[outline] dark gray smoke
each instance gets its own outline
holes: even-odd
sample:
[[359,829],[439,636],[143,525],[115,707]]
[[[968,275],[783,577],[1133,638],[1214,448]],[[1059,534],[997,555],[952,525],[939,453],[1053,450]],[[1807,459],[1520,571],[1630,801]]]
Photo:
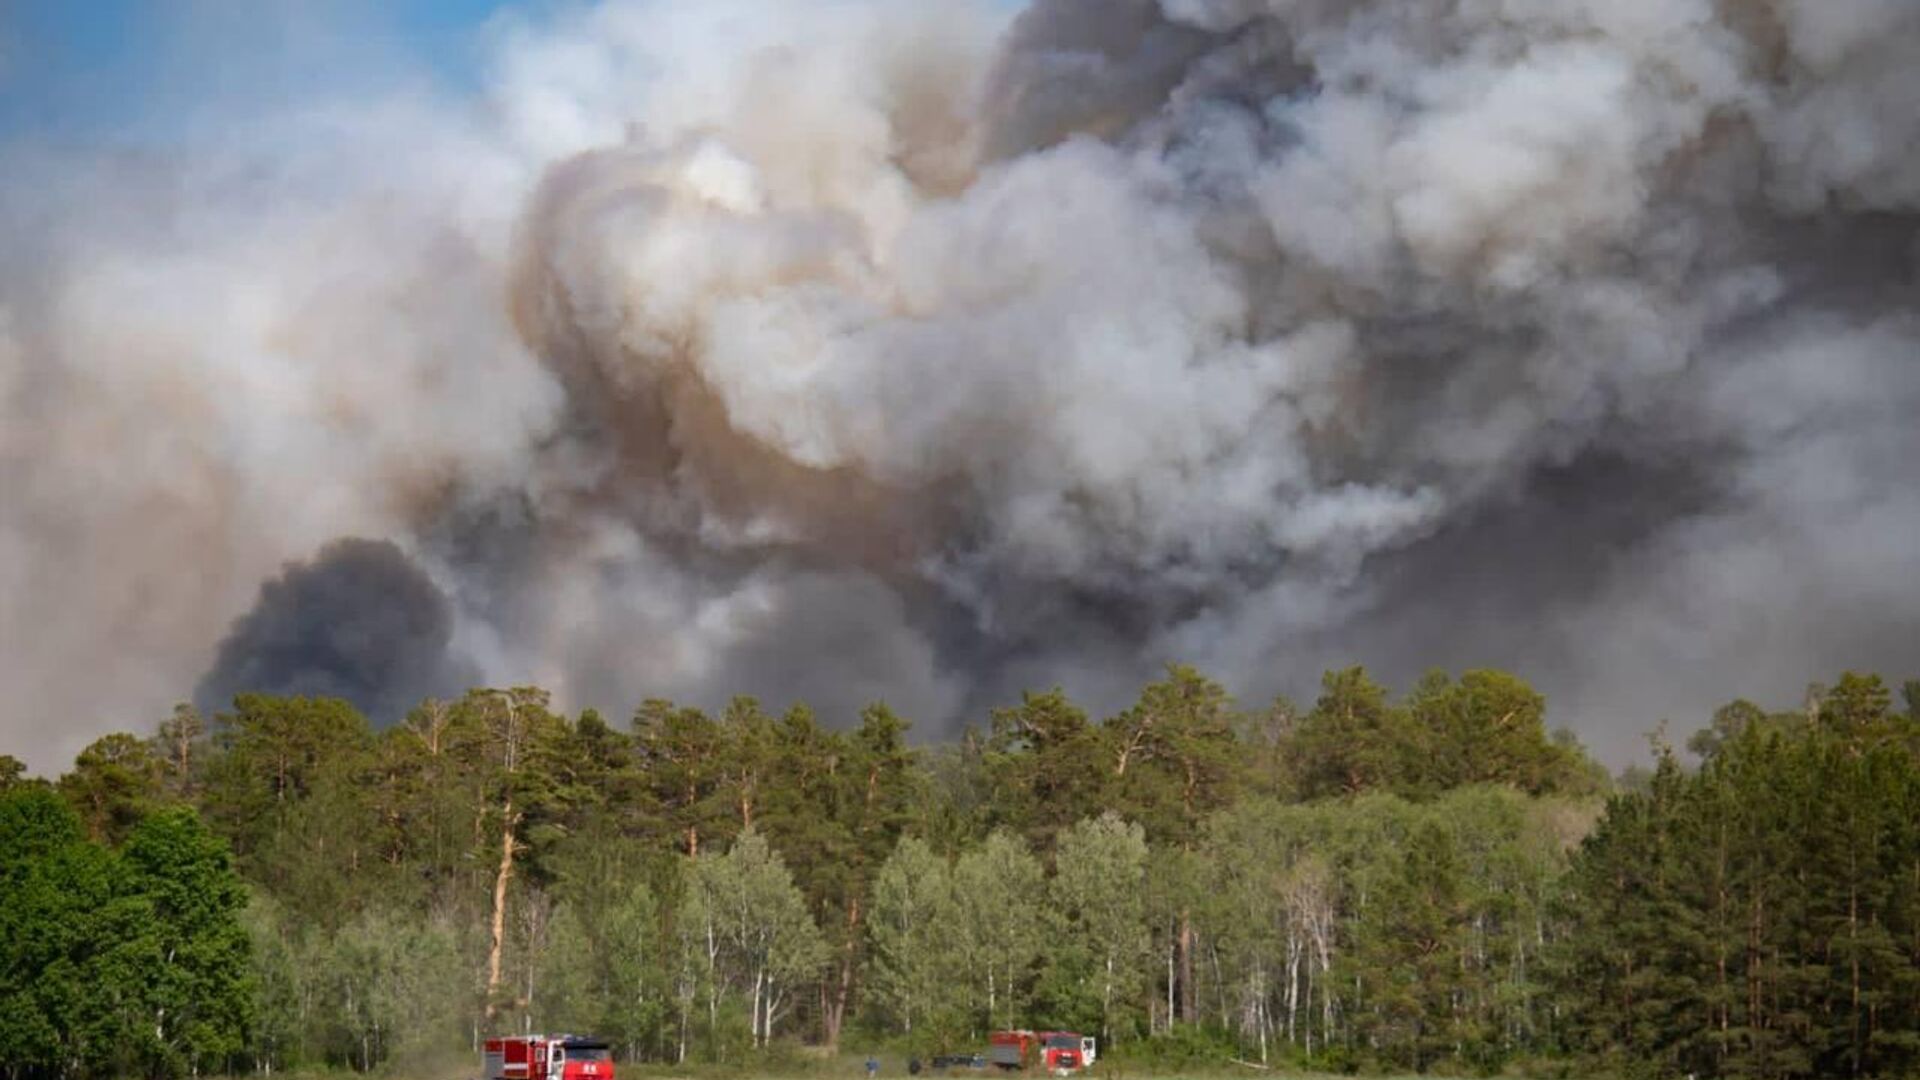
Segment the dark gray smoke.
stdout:
[[329,543],[311,562],[288,564],[280,576],[263,584],[254,608],[236,620],[194,695],[199,708],[210,713],[228,705],[237,693],[254,693],[344,698],[377,723],[392,723],[425,697],[454,697],[477,682],[478,671],[449,654],[453,614],[445,596],[429,577],[392,542],[348,538]]
[[[1198,662],[1254,702],[1279,689],[1308,694],[1322,666],[1365,661],[1402,684],[1428,664],[1516,668],[1602,753],[1621,760],[1663,716],[1690,723],[1733,694],[1792,701],[1805,681],[1851,665],[1902,674],[1920,663],[1920,116],[1920,9],[1907,0],[1038,0],[1011,22],[995,4],[943,0],[612,0],[542,23],[500,24],[485,118],[408,99],[303,115],[172,162],[39,160],[13,232],[30,241],[0,275],[0,470],[17,497],[0,507],[0,569],[20,718],[158,711],[216,634],[273,567],[339,534],[393,537],[446,583],[455,648],[490,682],[540,682],[569,704],[624,709],[644,695],[807,697],[841,715],[879,694],[935,732],[1031,686],[1060,683],[1105,708],[1171,660]],[[79,656],[128,657],[111,680],[75,678]]]

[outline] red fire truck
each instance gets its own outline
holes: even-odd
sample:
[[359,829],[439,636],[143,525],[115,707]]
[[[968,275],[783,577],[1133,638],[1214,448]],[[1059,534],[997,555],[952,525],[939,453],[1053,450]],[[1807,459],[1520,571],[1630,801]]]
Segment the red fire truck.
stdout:
[[567,1035],[527,1035],[492,1038],[485,1040],[483,1058],[484,1080],[613,1080],[614,1068],[609,1043],[595,1038]]
[[1009,1071],[1038,1067],[1053,1075],[1062,1076],[1091,1067],[1097,1055],[1094,1039],[1076,1033],[1055,1031],[1037,1032],[1022,1029],[991,1033],[988,1057],[989,1063]]

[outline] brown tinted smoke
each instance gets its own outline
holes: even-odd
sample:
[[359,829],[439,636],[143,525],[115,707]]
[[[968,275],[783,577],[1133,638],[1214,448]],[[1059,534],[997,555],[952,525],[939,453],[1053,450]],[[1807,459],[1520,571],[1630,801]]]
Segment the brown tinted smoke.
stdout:
[[[1793,698],[1804,681],[1850,665],[1906,674],[1920,639],[1920,315],[1920,9],[1898,0],[1486,0],[1440,5],[1304,0],[1039,0],[1009,25],[990,3],[619,2],[499,31],[486,117],[404,99],[308,113],[165,161],[39,160],[63,193],[18,200],[0,307],[0,469],[19,496],[0,509],[0,580],[16,694],[5,726],[50,766],[86,735],[157,714],[215,660],[213,646],[262,581],[341,534],[388,538],[432,576],[452,604],[451,650],[495,682],[541,682],[570,704],[626,709],[643,695],[804,697],[835,720],[880,695],[937,732],[1024,688],[1060,682],[1104,707],[1175,658],[1201,663],[1253,702],[1281,688],[1307,696],[1322,665],[1365,661],[1403,682],[1427,664],[1512,666],[1544,687],[1560,720],[1618,759],[1663,715],[1689,724],[1727,695]],[[352,618],[295,604],[266,622]],[[419,677],[398,672],[366,693],[406,696]],[[108,653],[128,661],[107,679],[78,676]]]

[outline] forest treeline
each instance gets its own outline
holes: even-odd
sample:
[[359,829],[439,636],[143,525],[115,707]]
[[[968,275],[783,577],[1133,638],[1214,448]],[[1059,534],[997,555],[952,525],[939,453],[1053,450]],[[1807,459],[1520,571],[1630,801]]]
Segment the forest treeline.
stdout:
[[905,719],[877,704],[846,724],[738,698],[716,714],[656,699],[619,727],[592,711],[567,717],[537,688],[475,691],[455,702],[427,702],[382,731],[341,701],[244,695],[208,719],[183,705],[151,733],[105,736],[49,783],[0,758],[0,1061],[10,1076],[182,1075],[328,1064],[366,1071],[411,1054],[469,1050],[486,1032],[534,1028],[599,1032],[634,1060],[738,1060],[797,1042],[932,1052],[976,1048],[998,1026],[1061,1027],[1100,1036],[1109,1053],[1170,1062],[1204,1058],[1463,1073],[1580,1064],[1628,1075],[1775,1077],[1906,1074],[1920,1066],[1920,684],[1906,683],[1901,705],[1878,677],[1848,674],[1782,713],[1735,701],[1678,750],[1659,744],[1655,767],[1614,781],[1566,734],[1549,734],[1543,697],[1505,672],[1433,673],[1397,699],[1357,668],[1327,673],[1312,707],[1241,708],[1199,671],[1175,666],[1119,714],[1097,721],[1059,691],[1030,694],[951,743],[913,746]]

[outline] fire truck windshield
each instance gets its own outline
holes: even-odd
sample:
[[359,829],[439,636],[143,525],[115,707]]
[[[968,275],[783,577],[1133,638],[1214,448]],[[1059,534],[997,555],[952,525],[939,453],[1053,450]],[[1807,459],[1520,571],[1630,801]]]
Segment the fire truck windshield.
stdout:
[[1065,1049],[1076,1050],[1080,1049],[1080,1041],[1076,1036],[1068,1035],[1054,1035],[1047,1038],[1045,1044],[1048,1049]]
[[562,1053],[565,1061],[611,1061],[611,1051],[607,1046],[591,1044],[572,1044],[564,1046]]

